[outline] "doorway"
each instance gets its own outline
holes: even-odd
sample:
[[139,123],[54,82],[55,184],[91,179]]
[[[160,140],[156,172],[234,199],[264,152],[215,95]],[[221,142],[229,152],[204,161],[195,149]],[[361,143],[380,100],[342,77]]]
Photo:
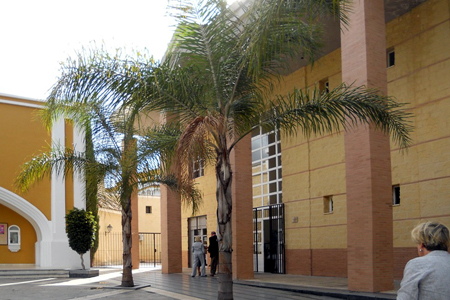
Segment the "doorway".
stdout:
[[276,204],[267,206],[259,207],[253,209],[253,222],[254,226],[253,230],[254,236],[254,272],[266,272],[284,274],[285,272],[285,259],[284,218],[284,204]]
[[205,215],[206,216],[193,217],[189,218],[188,221],[188,254],[189,252],[188,259],[188,267],[192,268],[192,246],[194,242],[195,237],[200,237],[203,243],[207,242],[208,238],[207,233],[207,216]]

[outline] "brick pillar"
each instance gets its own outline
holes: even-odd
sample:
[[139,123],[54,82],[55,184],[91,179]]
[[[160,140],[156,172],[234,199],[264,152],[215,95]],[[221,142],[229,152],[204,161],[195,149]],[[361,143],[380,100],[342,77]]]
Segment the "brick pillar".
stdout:
[[233,206],[232,213],[233,249],[232,261],[233,265],[233,279],[251,279],[254,277],[253,264],[253,228],[252,181],[251,158],[251,138],[249,134],[247,137],[240,141],[231,153],[231,164],[233,172],[232,187]]
[[[347,202],[348,281],[348,289],[356,291],[378,292],[393,289],[393,227],[391,203],[391,171],[389,138],[383,134],[372,130],[365,126],[360,126],[354,130],[351,130],[345,134]],[[386,51],[384,9],[384,1],[370,1],[356,0],[351,3],[352,12],[349,16],[350,26],[341,33],[342,69],[343,81],[350,84],[354,82],[354,86],[365,85],[371,88],[378,88],[383,93],[387,93],[386,64]]]
[[139,269],[139,264],[140,260],[139,258],[140,254],[139,249],[139,225],[138,219],[139,221],[138,215],[139,217],[138,206],[138,192],[134,191],[131,197],[131,206],[132,214],[131,225],[132,243],[132,247],[131,251],[132,255],[132,269]]
[[163,274],[176,273],[182,273],[182,255],[181,224],[181,200],[180,195],[172,191],[165,186],[161,184],[161,254],[162,272]]

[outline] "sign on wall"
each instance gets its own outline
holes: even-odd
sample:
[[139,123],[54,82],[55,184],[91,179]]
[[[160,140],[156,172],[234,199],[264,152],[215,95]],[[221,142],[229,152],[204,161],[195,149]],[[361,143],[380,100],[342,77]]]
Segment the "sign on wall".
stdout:
[[7,224],[5,223],[0,223],[0,245],[6,245],[8,244],[7,237]]

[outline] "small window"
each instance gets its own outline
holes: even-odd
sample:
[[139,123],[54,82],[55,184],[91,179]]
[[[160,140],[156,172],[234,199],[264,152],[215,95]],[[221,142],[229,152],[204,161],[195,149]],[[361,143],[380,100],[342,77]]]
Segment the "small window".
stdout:
[[324,213],[333,213],[334,205],[333,200],[333,196],[325,196],[323,199],[324,209]]
[[147,214],[151,214],[152,212],[152,206],[146,206],[146,212]]
[[20,250],[21,240],[20,228],[18,226],[14,225],[13,225],[8,228],[8,249],[12,252],[17,252]]
[[395,205],[400,205],[400,186],[398,185],[394,185],[392,188],[392,204]]
[[204,160],[200,159],[199,159],[195,161],[194,160],[193,167],[193,178],[197,178],[203,176],[204,174]]
[[395,64],[395,50],[393,49],[388,49],[387,52],[387,66],[388,68],[394,66]]
[[330,89],[329,88],[329,81],[327,77],[326,79],[324,79],[320,81],[319,82],[319,88],[321,92],[329,93]]

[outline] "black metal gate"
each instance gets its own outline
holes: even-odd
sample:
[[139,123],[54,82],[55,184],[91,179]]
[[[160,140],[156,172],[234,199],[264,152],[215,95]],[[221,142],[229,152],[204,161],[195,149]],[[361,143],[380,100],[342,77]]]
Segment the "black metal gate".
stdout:
[[284,208],[284,204],[276,204],[267,206],[259,207],[253,209],[254,237],[254,263],[256,272],[267,272],[285,274],[285,237]]
[[140,266],[155,266],[161,263],[161,233],[139,233],[139,240]]
[[[97,267],[114,266],[121,267],[123,263],[123,250],[122,233],[105,232],[99,235],[99,247],[94,257],[93,266]],[[139,254],[140,267],[151,267],[161,263],[161,233],[149,233],[143,232],[139,234]]]

